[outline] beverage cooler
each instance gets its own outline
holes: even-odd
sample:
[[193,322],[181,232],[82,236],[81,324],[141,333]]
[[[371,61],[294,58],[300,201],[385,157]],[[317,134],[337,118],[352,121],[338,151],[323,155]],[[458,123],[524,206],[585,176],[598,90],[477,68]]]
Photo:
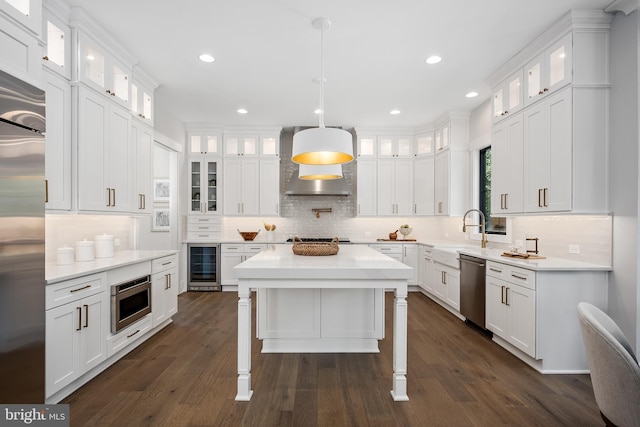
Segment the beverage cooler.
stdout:
[[188,244],[188,282],[187,291],[221,291],[220,276],[220,245],[204,244]]

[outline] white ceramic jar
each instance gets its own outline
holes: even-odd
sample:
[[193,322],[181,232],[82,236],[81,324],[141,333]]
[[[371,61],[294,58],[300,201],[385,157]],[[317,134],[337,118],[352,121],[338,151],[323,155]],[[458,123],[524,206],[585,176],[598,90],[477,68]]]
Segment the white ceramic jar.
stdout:
[[85,240],[76,242],[75,251],[75,260],[79,262],[89,261],[93,261],[95,258],[95,247],[93,241],[89,241]]
[[95,235],[95,258],[109,258],[114,256],[114,236],[112,235],[102,234],[104,235]]
[[65,247],[58,248],[56,252],[56,265],[69,265],[74,263],[74,250],[72,247],[68,247],[64,246]]

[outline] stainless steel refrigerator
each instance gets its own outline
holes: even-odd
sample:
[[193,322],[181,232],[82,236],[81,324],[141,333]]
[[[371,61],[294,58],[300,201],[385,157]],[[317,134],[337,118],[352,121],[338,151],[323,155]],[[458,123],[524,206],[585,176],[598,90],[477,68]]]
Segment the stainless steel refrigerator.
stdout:
[[0,71],[0,379],[0,404],[22,403],[44,403],[45,395],[45,275],[44,214],[46,193],[44,176],[45,154],[45,96],[44,91]]

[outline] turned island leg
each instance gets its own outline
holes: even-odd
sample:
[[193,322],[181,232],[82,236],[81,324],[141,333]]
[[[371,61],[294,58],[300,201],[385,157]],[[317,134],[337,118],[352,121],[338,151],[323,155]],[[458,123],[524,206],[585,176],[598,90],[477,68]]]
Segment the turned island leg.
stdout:
[[251,389],[251,292],[248,284],[243,284],[240,278],[238,289],[238,295],[239,297],[238,306],[238,379],[236,401],[249,401],[253,393]]
[[407,321],[408,309],[406,297],[407,297],[407,285],[405,281],[403,286],[396,287],[394,293],[394,322],[393,326],[394,330],[393,335],[393,388],[391,392],[394,401],[408,401],[406,382],[407,364]]

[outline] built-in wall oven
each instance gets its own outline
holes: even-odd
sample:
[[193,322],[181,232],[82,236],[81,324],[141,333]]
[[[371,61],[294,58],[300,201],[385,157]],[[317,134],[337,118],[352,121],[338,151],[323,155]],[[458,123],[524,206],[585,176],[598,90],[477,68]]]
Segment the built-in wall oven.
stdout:
[[151,312],[151,283],[150,276],[148,275],[130,281],[111,286],[111,296],[112,300],[111,309],[111,331],[115,333],[145,316]]
[[220,274],[220,244],[203,244],[188,244],[188,278],[187,291],[221,291]]

